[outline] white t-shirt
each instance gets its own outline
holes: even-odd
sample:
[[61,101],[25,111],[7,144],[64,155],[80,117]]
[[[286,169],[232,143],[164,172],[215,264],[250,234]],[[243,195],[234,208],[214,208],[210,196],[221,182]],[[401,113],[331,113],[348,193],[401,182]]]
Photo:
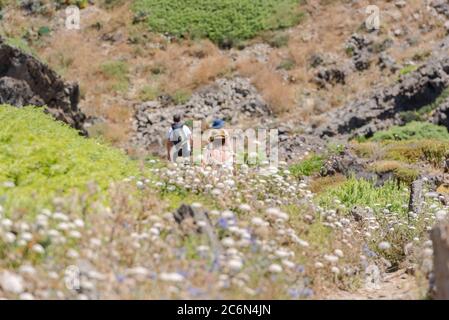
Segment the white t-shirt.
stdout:
[[[172,147],[175,148],[174,157],[175,159],[172,160],[176,160],[178,152],[181,148],[183,150],[183,154],[188,154],[190,155],[191,148],[190,143],[191,131],[189,127],[183,124],[182,128],[182,132],[181,134],[185,135],[184,142],[184,143],[177,145],[176,144]],[[167,140],[174,142],[178,140],[177,137],[173,136],[174,131],[171,127],[167,133]]]
[[[184,125],[183,124],[182,130],[186,138],[186,140],[190,140],[191,132],[190,128],[188,126]],[[171,126],[167,134],[167,139],[170,140],[170,138],[174,130]]]

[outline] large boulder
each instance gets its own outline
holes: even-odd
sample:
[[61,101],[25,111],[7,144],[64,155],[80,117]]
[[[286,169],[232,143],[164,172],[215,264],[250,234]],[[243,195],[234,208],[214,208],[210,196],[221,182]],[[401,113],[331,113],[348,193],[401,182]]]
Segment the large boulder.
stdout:
[[53,115],[56,119],[64,122],[76,129],[82,134],[86,134],[84,127],[85,116],[78,107],[80,93],[78,84],[74,84],[66,82],[58,75],[46,65],[34,57],[14,47],[7,45],[0,37],[0,104],[9,104],[18,107],[22,107],[28,105],[45,106],[46,111]]

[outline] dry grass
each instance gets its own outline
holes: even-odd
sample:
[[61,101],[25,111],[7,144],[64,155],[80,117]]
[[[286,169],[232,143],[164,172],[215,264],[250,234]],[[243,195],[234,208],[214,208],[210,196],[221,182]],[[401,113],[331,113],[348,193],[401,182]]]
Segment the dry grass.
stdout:
[[310,185],[310,190],[314,193],[318,194],[326,190],[326,189],[336,187],[341,184],[346,180],[345,176],[344,176],[340,174],[337,174],[332,176],[320,177],[313,180]]
[[393,171],[405,165],[403,163],[399,161],[389,160],[381,160],[383,161],[378,161],[373,163],[372,165],[372,169],[376,172],[380,172],[381,173],[386,172]]
[[282,113],[294,107],[296,100],[296,91],[294,87],[285,82],[279,74],[273,72],[270,68],[263,64],[254,60],[248,59],[243,59],[242,61],[238,61],[236,65],[236,70],[243,76],[250,78],[255,87],[260,91],[262,96],[269,104],[274,112],[278,114]]
[[[97,6],[90,6],[82,11],[82,29],[76,32],[65,30],[56,19],[61,12],[57,12],[52,16],[24,16],[22,12],[14,11],[1,24],[2,32],[11,37],[20,37],[30,30],[32,36],[39,26],[48,25],[52,27],[51,36],[33,40],[30,46],[37,51],[39,56],[70,81],[79,81],[83,95],[81,107],[86,113],[104,117],[113,123],[127,123],[127,113],[107,106],[111,103],[111,82],[98,80],[98,71],[103,63],[118,60],[128,61],[129,69],[129,85],[117,94],[112,104],[128,106],[144,99],[149,99],[163,93],[175,96],[187,96],[200,87],[210,83],[219,77],[231,75],[233,71],[249,78],[280,118],[285,118],[320,123],[319,115],[332,108],[338,107],[373,90],[374,86],[391,83],[397,80],[397,76],[382,73],[376,65],[361,73],[355,72],[348,76],[346,85],[338,85],[329,90],[319,90],[312,81],[316,70],[311,67],[309,60],[312,54],[331,54],[338,65],[347,57],[344,48],[345,41],[355,32],[364,32],[360,29],[365,18],[364,10],[370,2],[366,0],[355,3],[311,0],[303,6],[309,15],[301,25],[282,32],[288,37],[288,44],[270,50],[267,62],[259,62],[243,56],[233,61],[227,51],[221,51],[209,40],[171,42],[161,36],[149,33],[143,25],[132,25],[132,14],[127,2],[106,10]],[[397,41],[405,41],[406,37],[416,34],[418,27],[424,23],[432,27],[428,33],[420,33],[417,44],[402,50],[388,50],[388,54],[401,63],[426,54],[434,43],[443,36],[444,29],[436,19],[430,20],[421,0],[410,0],[405,8],[398,10],[389,0],[376,3],[383,13],[379,38],[391,37]],[[393,28],[407,27],[411,33],[397,38],[392,34]],[[116,42],[100,40],[105,35],[119,35]],[[279,67],[285,60],[292,61],[290,67],[280,71]],[[401,11],[401,17],[397,21],[393,16]],[[137,40],[134,44],[127,42],[129,37]],[[413,15],[419,10],[419,18]],[[408,18],[412,18],[413,22],[409,24]]]
[[163,92],[172,95],[181,90],[190,92],[201,86],[209,83],[229,72],[230,68],[230,63],[229,58],[219,51],[218,48],[208,41],[202,41],[188,45],[187,48],[182,44],[173,43],[167,46],[166,50],[157,50],[154,55],[150,68],[153,73],[157,74],[157,80],[159,89]]

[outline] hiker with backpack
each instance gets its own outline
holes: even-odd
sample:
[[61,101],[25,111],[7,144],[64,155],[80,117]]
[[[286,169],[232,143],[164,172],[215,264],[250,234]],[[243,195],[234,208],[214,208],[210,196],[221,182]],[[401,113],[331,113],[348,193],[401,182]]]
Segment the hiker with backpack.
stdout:
[[170,128],[167,134],[167,140],[166,144],[167,152],[167,157],[169,161],[176,162],[179,157],[185,158],[190,158],[192,141],[192,135],[191,131],[188,126],[181,122],[181,115],[177,114],[173,116],[173,123]]

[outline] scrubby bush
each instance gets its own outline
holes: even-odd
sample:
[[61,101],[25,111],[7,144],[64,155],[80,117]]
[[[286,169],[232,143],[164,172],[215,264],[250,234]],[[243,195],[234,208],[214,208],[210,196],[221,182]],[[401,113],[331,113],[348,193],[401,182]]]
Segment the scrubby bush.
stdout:
[[390,160],[396,160],[410,163],[414,163],[420,161],[426,161],[435,166],[439,166],[444,159],[449,155],[449,143],[445,140],[441,141],[437,140],[432,140],[423,139],[419,140],[400,141],[388,143],[385,147],[385,159]]
[[399,71],[399,74],[403,76],[404,75],[406,75],[412,72],[417,70],[419,68],[415,65],[409,65],[405,67]]
[[396,140],[424,139],[449,140],[449,134],[446,128],[442,126],[438,126],[430,123],[424,122],[419,122],[413,121],[404,126],[395,126],[385,131],[380,131],[375,133],[372,139],[375,141]]
[[37,54],[35,50],[29,46],[28,42],[25,39],[17,37],[11,38],[6,36],[5,43],[9,45],[17,48],[31,55],[36,56],[37,56]]
[[137,167],[122,152],[104,145],[93,139],[87,139],[79,135],[77,131],[60,122],[54,121],[52,117],[45,114],[40,108],[28,107],[20,109],[0,104],[0,121],[2,125],[0,129],[0,203],[6,207],[26,205],[25,201],[33,206],[38,203],[44,204],[54,196],[67,194],[75,189],[81,191],[86,190],[89,183],[94,183],[100,188],[106,189],[112,181],[116,181],[137,173]]
[[187,36],[193,38],[201,38],[206,37],[219,44],[226,46],[234,44],[241,40],[252,38],[260,32],[266,30],[272,30],[289,27],[299,23],[303,15],[299,8],[299,0],[267,0],[259,1],[239,0],[135,0],[134,11],[138,13],[148,13],[148,23],[151,29],[157,32],[166,32],[180,37]]
[[106,79],[110,81],[110,88],[115,91],[122,92],[127,91],[129,84],[129,80],[128,76],[129,72],[129,67],[127,63],[123,61],[112,61],[104,63],[100,66],[100,72],[104,75]]
[[406,214],[406,210],[402,205],[407,202],[408,193],[400,189],[398,189],[396,184],[392,181],[388,181],[381,187],[376,187],[372,182],[362,179],[351,178],[334,188],[325,191],[319,198],[319,203],[325,207],[330,207],[335,206],[334,199],[338,199],[348,210],[356,206],[363,207],[371,207],[375,205],[380,209],[388,206],[391,212],[392,211],[398,212]]
[[293,175],[298,177],[305,176],[309,176],[315,173],[319,172],[324,163],[324,157],[319,155],[313,155],[308,158],[298,163],[291,166],[290,165],[290,170]]
[[10,1],[8,0],[0,0],[0,10],[4,8],[8,5]]

